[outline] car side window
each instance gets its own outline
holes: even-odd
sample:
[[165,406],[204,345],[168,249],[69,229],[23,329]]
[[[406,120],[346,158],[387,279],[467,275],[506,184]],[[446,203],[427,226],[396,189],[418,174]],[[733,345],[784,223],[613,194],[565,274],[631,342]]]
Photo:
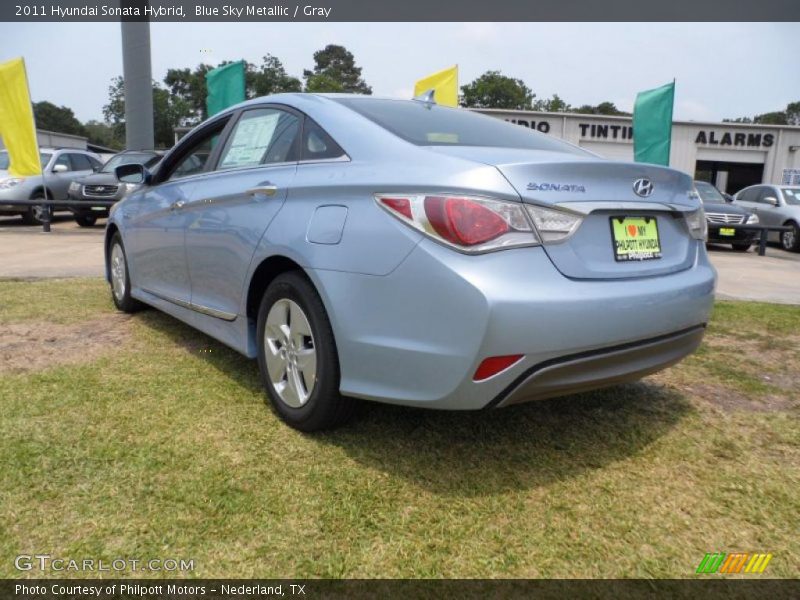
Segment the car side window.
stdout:
[[315,122],[307,116],[304,126],[302,146],[302,156],[301,160],[306,161],[333,159],[339,158],[345,156],[344,150]]
[[765,199],[768,197],[775,197],[776,195],[774,191],[771,187],[761,186],[756,202],[763,204],[767,204]]
[[98,160],[93,157],[87,157],[91,165],[92,170],[93,169],[98,170],[102,167],[102,163]]
[[200,173],[204,171],[208,160],[215,148],[218,140],[227,122],[227,118],[219,122],[213,127],[193,140],[189,140],[188,144],[175,159],[170,158],[171,166],[167,167],[168,171],[163,178],[159,177],[159,181],[171,181]]
[[286,111],[273,108],[262,108],[244,112],[230,135],[221,155],[217,168],[221,170],[295,161],[297,157],[297,139],[300,121],[298,117]]
[[740,201],[751,202],[755,202],[759,195],[759,187],[751,187],[746,189],[741,192],[738,198]]
[[53,168],[59,165],[62,165],[66,167],[67,171],[73,171],[71,163],[69,159],[69,154],[65,153],[60,155],[59,155],[53,164]]
[[70,159],[72,163],[73,170],[80,171],[91,170],[92,168],[91,164],[87,156],[80,154],[71,154]]

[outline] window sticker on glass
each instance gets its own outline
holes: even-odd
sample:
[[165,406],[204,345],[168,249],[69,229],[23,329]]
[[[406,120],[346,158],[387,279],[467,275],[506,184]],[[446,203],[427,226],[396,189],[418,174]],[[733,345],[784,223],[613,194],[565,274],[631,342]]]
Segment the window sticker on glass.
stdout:
[[220,168],[224,169],[248,166],[254,166],[260,164],[265,153],[271,142],[281,114],[276,111],[265,114],[261,113],[249,118],[243,117],[237,125],[231,141],[220,164]]
[[454,133],[443,133],[431,132],[426,135],[428,141],[433,143],[450,144],[459,144],[459,138],[458,134]]

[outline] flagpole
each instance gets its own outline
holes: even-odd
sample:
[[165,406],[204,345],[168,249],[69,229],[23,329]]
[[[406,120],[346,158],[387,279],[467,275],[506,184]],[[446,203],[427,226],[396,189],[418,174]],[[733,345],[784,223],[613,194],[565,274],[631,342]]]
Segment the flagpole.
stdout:
[[[34,139],[36,146],[37,161],[39,162],[43,188],[44,200],[48,200],[47,182],[45,176],[45,167],[42,163],[40,150],[38,140],[38,128],[36,124],[35,112],[33,109],[33,104],[29,81],[27,73],[27,68],[24,57],[22,57],[23,69],[25,77],[26,86],[28,93],[28,98],[31,104],[31,111],[34,128]],[[50,207],[45,204],[44,211],[44,217],[42,225],[44,232],[50,232]],[[30,210],[33,212],[35,207],[31,206]]]

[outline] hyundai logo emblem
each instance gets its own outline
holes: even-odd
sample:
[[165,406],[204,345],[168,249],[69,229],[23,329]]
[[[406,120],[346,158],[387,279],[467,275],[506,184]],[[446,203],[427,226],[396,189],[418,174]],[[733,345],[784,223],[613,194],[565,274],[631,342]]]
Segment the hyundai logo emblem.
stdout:
[[638,196],[643,197],[649,197],[652,193],[654,189],[654,185],[649,179],[645,178],[637,179],[633,184],[633,190]]

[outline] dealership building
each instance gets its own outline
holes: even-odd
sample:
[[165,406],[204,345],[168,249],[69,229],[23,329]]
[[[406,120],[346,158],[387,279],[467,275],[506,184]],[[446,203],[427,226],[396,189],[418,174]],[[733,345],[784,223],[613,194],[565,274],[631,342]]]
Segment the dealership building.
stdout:
[[[724,192],[734,193],[746,186],[759,183],[792,184],[800,185],[800,127],[729,123],[686,121],[674,121],[673,126],[670,159],[670,166],[685,172],[697,179],[711,182]],[[561,138],[608,159],[633,161],[633,134],[632,119],[628,117],[488,109],[478,111],[543,133]]]

